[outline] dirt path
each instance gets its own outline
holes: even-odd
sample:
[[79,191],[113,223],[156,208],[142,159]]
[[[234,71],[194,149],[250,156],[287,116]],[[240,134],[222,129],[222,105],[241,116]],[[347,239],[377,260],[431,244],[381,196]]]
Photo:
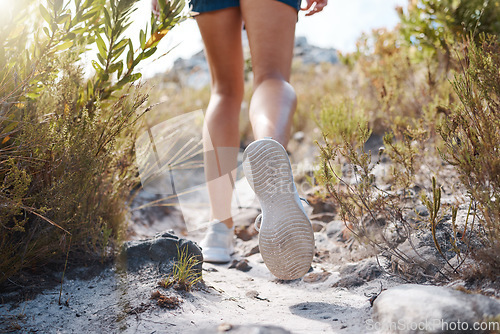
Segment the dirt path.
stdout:
[[[364,322],[370,318],[370,303],[365,294],[379,291],[381,281],[385,288],[392,283],[380,278],[353,289],[331,287],[340,277],[336,269],[315,264],[316,269],[304,279],[288,282],[279,281],[272,276],[261,261],[258,253],[248,258],[251,268],[247,273],[224,265],[205,264],[203,273],[205,288],[188,293],[156,287],[158,279],[155,273],[137,275],[122,273],[109,269],[89,281],[79,280],[66,281],[64,285],[63,305],[58,305],[59,288],[43,292],[33,300],[23,302],[16,308],[10,309],[8,304],[0,305],[0,313],[6,317],[5,325],[27,332],[33,331],[48,333],[188,333],[205,332],[225,324],[234,325],[272,325],[284,328],[293,333],[364,333],[369,331]],[[156,289],[167,296],[175,296],[182,300],[179,308],[172,310],[159,307],[150,297]],[[325,281],[313,283],[305,282],[325,270],[331,273]]]
[[[371,331],[365,322],[371,318],[369,296],[380,291],[381,285],[385,288],[399,284],[376,271],[376,265],[367,266],[366,261],[351,262],[349,246],[338,240],[339,230],[336,234],[325,228],[320,232],[315,233],[317,252],[313,265],[313,270],[302,279],[286,282],[278,280],[266,269],[259,252],[247,257],[243,256],[257,244],[257,236],[248,241],[237,240],[235,259],[248,261],[250,269],[245,272],[225,265],[203,264],[204,287],[188,293],[157,287],[161,276],[153,267],[138,274],[109,268],[89,280],[66,280],[63,287],[62,305],[58,305],[59,287],[44,291],[34,299],[17,304],[0,304],[0,312],[4,321],[1,329],[49,333],[204,333],[239,325],[278,326],[293,333],[366,333]],[[167,297],[179,298],[180,306],[174,309],[161,308],[151,296],[157,290]],[[242,212],[239,219],[248,222],[257,215],[255,205],[249,205],[246,212]],[[198,242],[203,235],[200,231],[188,234],[187,238]],[[248,193],[244,190],[240,194],[243,199]],[[154,225],[148,231],[155,231]]]

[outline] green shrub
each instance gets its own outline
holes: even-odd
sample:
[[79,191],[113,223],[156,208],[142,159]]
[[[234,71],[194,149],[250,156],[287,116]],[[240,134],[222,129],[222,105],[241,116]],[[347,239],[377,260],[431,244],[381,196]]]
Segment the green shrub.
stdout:
[[[130,84],[141,77],[134,68],[143,60],[153,55],[161,38],[183,18],[181,12],[184,2],[176,0],[161,6],[159,19],[152,15],[150,28],[140,32],[140,45],[136,50],[130,39],[124,36],[137,0],[52,0],[45,6],[34,1],[21,1],[9,21],[3,21],[0,26],[0,276],[1,283],[24,268],[35,268],[52,260],[61,260],[66,250],[70,249],[74,260],[105,256],[122,237],[127,205],[132,187],[137,184],[133,145],[137,130],[137,122],[148,109],[144,107],[146,96]],[[82,67],[77,65],[83,53],[93,44],[98,48],[97,60],[92,62],[96,73],[88,79],[84,79]]]
[[477,220],[479,224],[479,239],[481,246],[476,249],[474,253],[479,264],[494,277],[498,277],[500,265],[500,136],[500,44],[496,38],[487,38],[483,36],[479,45],[471,40],[466,44],[466,51],[461,62],[463,73],[456,76],[453,85],[461,102],[450,109],[450,113],[440,128],[440,133],[445,143],[443,154],[444,160],[454,166],[459,175],[461,181],[478,211]]
[[[379,29],[359,39],[357,52],[341,57],[348,69],[350,88],[357,94],[343,90],[331,93],[334,97],[324,105],[318,122],[324,137],[320,145],[321,161],[317,179],[324,185],[326,194],[334,198],[339,206],[341,216],[358,240],[406,263],[407,277],[412,280],[417,278],[407,270],[422,265],[399,250],[398,243],[420,233],[420,229],[429,227],[438,252],[442,255],[447,252],[438,242],[436,235],[448,207],[440,204],[441,189],[435,181],[453,179],[440,159],[439,149],[447,162],[454,166],[478,212],[472,221],[480,220],[480,227],[476,232],[461,236],[456,233],[456,206],[452,208],[452,224],[454,235],[447,241],[463,261],[464,241],[469,245],[474,245],[476,240],[463,240],[471,235],[480,239],[482,252],[476,252],[476,259],[495,268],[499,268],[498,247],[500,238],[498,197],[499,157],[498,89],[500,85],[498,56],[499,10],[498,1],[465,1],[411,0],[407,11],[400,10],[402,24],[391,31]],[[376,179],[374,171],[380,160],[366,150],[364,145],[371,131],[376,135],[383,135],[384,146],[379,152],[379,156],[390,161],[390,176],[383,180]],[[418,189],[427,189],[432,197],[422,194],[421,201],[430,211],[428,222],[413,224],[406,218],[418,203]],[[464,36],[471,35],[470,40],[481,40],[481,31],[495,34],[488,43],[464,44]],[[457,76],[452,85],[450,81],[461,68],[466,74]],[[396,244],[388,230],[398,231]],[[358,102],[345,104],[344,99]]]
[[401,21],[401,32],[407,42],[418,47],[420,54],[429,52],[437,56],[444,57],[447,67],[451,65],[453,54],[453,45],[464,36],[472,36],[476,41],[482,33],[500,36],[500,6],[497,0],[409,0],[408,9],[404,11],[399,9]]

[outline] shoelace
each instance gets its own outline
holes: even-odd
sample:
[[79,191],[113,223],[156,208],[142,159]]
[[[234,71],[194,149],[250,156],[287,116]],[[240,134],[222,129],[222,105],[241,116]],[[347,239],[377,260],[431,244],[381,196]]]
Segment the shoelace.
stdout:
[[[260,228],[262,221],[262,213],[256,217],[254,224],[254,226],[257,232],[260,232]],[[300,200],[305,202],[309,207],[310,205],[310,203],[305,198],[299,197]]]

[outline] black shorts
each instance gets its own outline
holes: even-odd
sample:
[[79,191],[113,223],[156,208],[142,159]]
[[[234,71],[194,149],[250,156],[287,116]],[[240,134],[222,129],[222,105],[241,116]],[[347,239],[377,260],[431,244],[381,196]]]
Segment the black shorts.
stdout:
[[[192,11],[198,13],[213,11],[233,7],[240,7],[240,0],[190,0],[190,4],[192,5]],[[298,11],[300,10],[301,0],[271,0],[274,1],[278,1],[286,4],[292,7]]]

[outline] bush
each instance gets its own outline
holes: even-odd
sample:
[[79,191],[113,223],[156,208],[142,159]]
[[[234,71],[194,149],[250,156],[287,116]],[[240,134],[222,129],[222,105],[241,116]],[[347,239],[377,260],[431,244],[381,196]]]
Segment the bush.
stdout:
[[[419,279],[417,272],[434,276],[436,271],[428,270],[433,264],[415,261],[412,236],[423,236],[433,244],[453,271],[463,263],[465,251],[469,246],[475,248],[476,259],[485,265],[480,269],[498,275],[497,270],[485,269],[489,267],[499,268],[498,248],[500,240],[498,195],[499,160],[499,79],[498,19],[500,9],[495,1],[463,1],[411,0],[407,11],[399,10],[403,22],[391,32],[382,28],[360,38],[356,53],[341,56],[350,71],[349,78],[357,95],[353,97],[344,91],[337,93],[324,105],[318,122],[324,137],[320,144],[321,162],[317,179],[324,185],[327,196],[333,197],[340,208],[340,214],[355,237],[361,242],[372,246],[380,253],[387,255],[405,268],[403,274],[410,280]],[[441,205],[441,187],[437,181],[449,181],[448,188],[455,189],[454,175],[458,175],[469,195],[472,208],[478,207],[472,221],[479,221],[479,229],[470,225],[458,232],[456,225],[457,206]],[[371,134],[383,136],[383,145],[377,156],[364,148]],[[377,165],[384,160],[389,161],[390,176],[382,180],[376,175]],[[414,208],[420,202],[429,210],[429,218],[412,219]],[[451,206],[451,223],[442,224],[448,219],[442,213]],[[440,151],[442,157],[456,169],[452,173],[440,158]],[[486,43],[480,32],[495,33]],[[450,264],[449,260],[455,251],[459,263]],[[400,247],[406,239],[413,251]],[[449,272],[440,271],[438,263],[437,270],[441,277],[447,277]],[[469,36],[469,43],[463,43],[465,36]],[[425,193],[425,189],[433,195],[430,199]]]
[[477,247],[474,253],[478,263],[495,280],[500,272],[500,132],[500,50],[500,44],[496,38],[482,36],[480,43],[476,44],[473,40],[469,40],[466,45],[466,52],[461,62],[463,73],[457,76],[453,82],[454,89],[460,98],[460,103],[450,109],[450,113],[440,128],[440,133],[445,143],[443,154],[444,160],[454,166],[471,199],[478,211],[479,239],[481,246]]
[[439,57],[444,57],[447,67],[451,65],[453,54],[453,45],[464,36],[471,36],[477,41],[480,35],[485,33],[493,35],[500,36],[500,8],[498,1],[488,0],[409,0],[408,11],[399,10],[401,21],[401,33],[409,44],[417,46],[421,53],[431,53]]
[[[78,255],[79,260],[106,256],[122,238],[127,205],[132,187],[137,184],[133,145],[137,130],[137,122],[147,110],[144,106],[146,97],[138,88],[128,85],[141,77],[134,68],[143,60],[153,55],[162,37],[183,18],[181,13],[184,1],[176,0],[160,7],[160,18],[152,16],[150,28],[140,32],[140,45],[136,51],[130,39],[122,36],[129,24],[136,0],[50,0],[47,6],[37,5],[34,0],[20,1],[9,21],[2,21],[0,28],[0,242],[0,283],[25,268],[37,268],[51,260],[61,260],[67,251]],[[82,67],[78,65],[81,55],[94,44],[99,51],[93,64],[96,73],[88,79],[84,79]]]

